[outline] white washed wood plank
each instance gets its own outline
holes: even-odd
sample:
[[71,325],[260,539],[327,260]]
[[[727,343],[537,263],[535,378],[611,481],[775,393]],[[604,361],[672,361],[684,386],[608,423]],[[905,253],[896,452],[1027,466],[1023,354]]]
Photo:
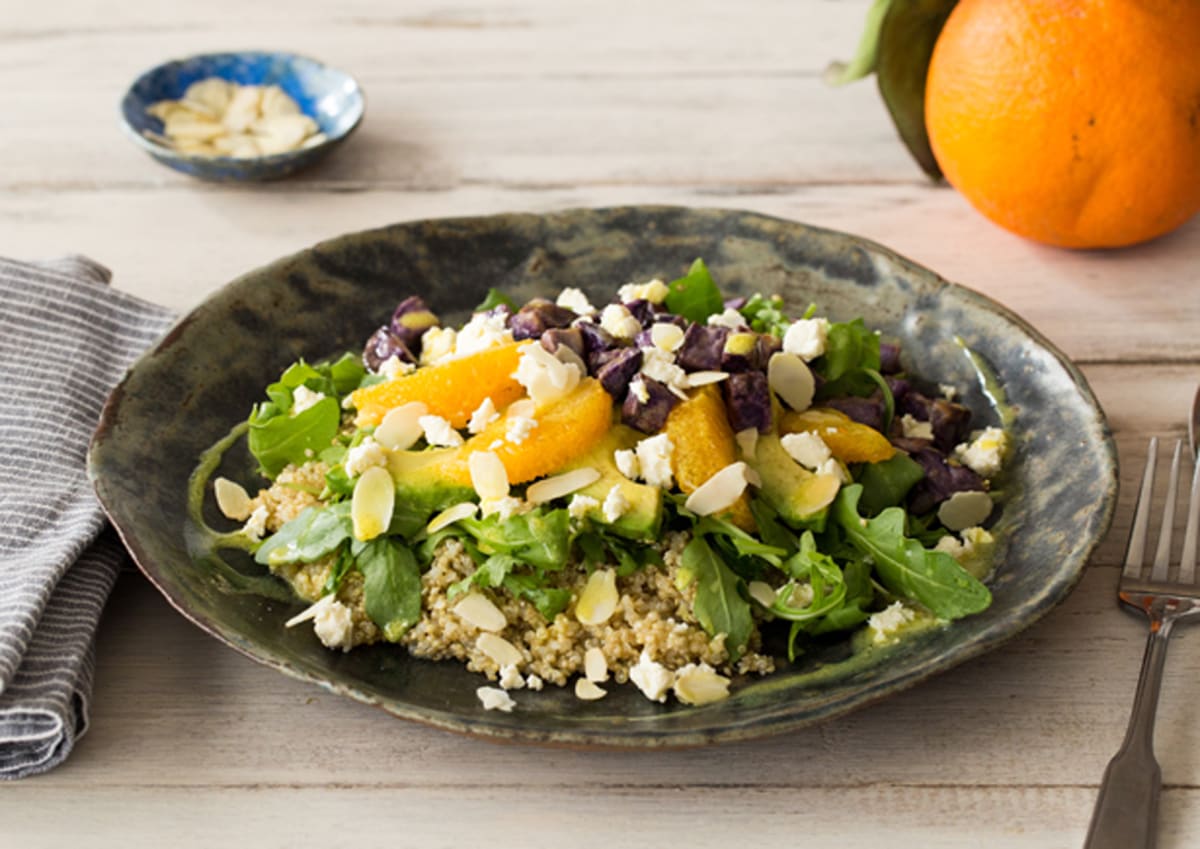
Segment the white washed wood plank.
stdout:
[[235,187],[170,186],[153,191],[122,189],[8,193],[0,196],[0,255],[28,258],[82,251],[114,269],[118,287],[182,311],[243,272],[337,234],[415,218],[642,203],[657,203],[744,208],[859,234],[874,239],[954,280],[987,294],[1016,311],[1078,361],[1200,361],[1200,287],[1188,284],[1200,262],[1200,218],[1162,240],[1120,252],[1065,251],[1038,246],[1004,232],[979,216],[954,191],[924,186],[816,186],[776,193],[730,193],[712,189],[625,187],[520,190],[478,186],[443,192],[309,191],[299,182],[247,190]]

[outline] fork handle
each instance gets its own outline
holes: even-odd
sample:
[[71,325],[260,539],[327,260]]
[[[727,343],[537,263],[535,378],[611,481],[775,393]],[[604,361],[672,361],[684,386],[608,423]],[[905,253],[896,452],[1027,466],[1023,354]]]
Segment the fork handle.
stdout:
[[1157,841],[1157,816],[1161,782],[1161,769],[1154,756],[1153,735],[1156,710],[1172,620],[1153,619],[1144,656],[1132,713],[1124,742],[1106,768],[1086,840],[1083,849],[1153,849]]

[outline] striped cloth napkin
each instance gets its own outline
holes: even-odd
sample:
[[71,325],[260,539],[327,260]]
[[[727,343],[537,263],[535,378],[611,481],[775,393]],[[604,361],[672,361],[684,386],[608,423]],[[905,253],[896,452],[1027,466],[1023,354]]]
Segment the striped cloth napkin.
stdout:
[[93,642],[101,610],[126,556],[113,530],[108,529],[85,472],[85,454],[105,398],[132,360],[165,331],[173,319],[169,311],[108,288],[109,271],[87,259],[71,257],[50,263],[28,264],[0,259],[0,483],[0,779],[18,778],[51,769],[63,761],[87,726],[93,667]]

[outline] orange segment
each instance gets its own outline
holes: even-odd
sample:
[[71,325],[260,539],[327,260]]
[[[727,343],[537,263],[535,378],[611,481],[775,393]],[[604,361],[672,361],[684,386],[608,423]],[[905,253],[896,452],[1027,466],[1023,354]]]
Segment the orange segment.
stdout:
[[[717,472],[738,460],[738,449],[720,392],[714,383],[701,388],[687,400],[675,406],[668,416],[664,429],[674,447],[672,455],[672,471],[683,494],[690,494]],[[740,528],[753,532],[756,528],[747,497],[744,493],[729,510],[731,520]]]
[[811,408],[803,412],[786,411],[779,419],[779,434],[806,432],[815,433],[826,443],[834,457],[846,463],[869,462],[880,462],[890,459],[896,450],[882,433],[870,427],[854,421],[840,411],[829,408]]
[[514,377],[522,347],[529,342],[513,342],[436,365],[420,368],[408,375],[357,390],[350,397],[358,412],[356,424],[360,427],[378,424],[387,412],[408,402],[419,401],[426,404],[429,414],[444,417],[456,428],[465,427],[472,414],[485,399],[490,397],[499,410],[523,396],[524,390]]

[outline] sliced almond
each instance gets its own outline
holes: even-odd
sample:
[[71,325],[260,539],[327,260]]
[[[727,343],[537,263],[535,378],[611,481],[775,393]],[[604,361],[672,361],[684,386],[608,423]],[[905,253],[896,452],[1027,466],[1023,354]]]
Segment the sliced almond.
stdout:
[[580,678],[576,680],[574,691],[575,696],[581,700],[590,701],[601,699],[607,694],[605,690],[586,678]]
[[251,123],[250,128],[259,139],[260,146],[267,152],[283,152],[297,148],[308,136],[317,130],[315,122],[306,115],[283,115],[259,118]]
[[536,403],[532,399],[524,398],[510,404],[506,409],[505,415],[511,418],[519,417],[526,418],[531,418],[535,416],[537,409]]
[[210,77],[191,84],[186,90],[182,102],[194,109],[197,105],[208,114],[218,118],[224,113],[229,104],[236,89],[237,85],[218,77]]
[[222,477],[218,477],[213,481],[215,499],[218,507],[225,517],[237,521],[245,521],[251,513],[251,500],[246,490],[240,484]]
[[739,431],[735,435],[735,440],[744,459],[753,461],[756,457],[757,443],[759,435],[757,428],[750,427]]
[[484,631],[499,632],[508,624],[505,615],[490,599],[480,593],[470,592],[453,606],[453,613],[469,624]]
[[690,494],[685,503],[686,509],[701,516],[707,516],[726,509],[735,503],[744,492],[749,481],[746,462],[739,461],[726,466],[714,474]]
[[493,633],[485,631],[479,635],[476,641],[476,647],[501,668],[511,665],[516,667],[523,662],[523,657],[520,651],[509,641]]
[[616,584],[616,572],[611,569],[598,569],[589,576],[576,605],[575,614],[577,620],[584,625],[600,625],[607,621],[615,612],[619,599]]
[[674,323],[654,323],[650,329],[650,336],[652,344],[663,351],[674,352],[682,345],[684,338],[684,330]]
[[208,120],[189,112],[174,114],[164,121],[164,133],[173,140],[208,141],[224,134],[226,130],[219,122]]
[[483,501],[491,501],[501,499],[509,494],[509,483],[506,469],[498,455],[491,451],[475,451],[468,456],[468,465],[473,487]]
[[689,388],[693,388],[720,382],[729,378],[729,373],[722,371],[698,371],[687,374],[686,383]]
[[945,527],[952,531],[957,531],[982,524],[990,515],[995,504],[989,495],[982,491],[967,491],[953,493],[938,509],[938,518]]
[[393,514],[395,499],[395,487],[390,475],[384,467],[374,466],[364,471],[357,482],[352,496],[351,513],[354,537],[361,541],[368,541],[380,535],[388,528]]
[[710,668],[703,666],[690,666],[677,671],[673,690],[682,703],[697,706],[708,704],[728,698],[730,680],[720,675]]
[[768,383],[772,390],[792,409],[798,411],[806,410],[811,406],[815,390],[815,380],[810,369],[798,355],[784,352],[777,352],[771,358],[768,364]]
[[589,467],[577,469],[536,482],[528,487],[526,493],[526,500],[533,504],[545,503],[564,496],[590,485],[600,478],[601,474],[597,469]]
[[424,434],[419,419],[428,414],[428,408],[422,401],[408,402],[387,412],[373,435],[378,443],[388,450],[407,450]]
[[586,680],[597,683],[605,682],[608,677],[608,663],[603,651],[597,647],[591,647],[584,654],[584,667]]
[[299,105],[277,85],[270,85],[263,88],[260,101],[260,111],[263,116],[270,117],[300,114]]
[[228,105],[221,118],[221,122],[228,128],[235,131],[244,131],[249,129],[259,117],[262,88],[258,86],[239,86],[232,96]]
[[463,502],[445,509],[430,520],[425,529],[427,534],[432,534],[460,520],[472,517],[478,512],[479,506],[472,502]]
[[751,598],[766,608],[770,608],[774,605],[777,598],[777,593],[770,585],[762,581],[751,581],[748,585],[747,589]]

